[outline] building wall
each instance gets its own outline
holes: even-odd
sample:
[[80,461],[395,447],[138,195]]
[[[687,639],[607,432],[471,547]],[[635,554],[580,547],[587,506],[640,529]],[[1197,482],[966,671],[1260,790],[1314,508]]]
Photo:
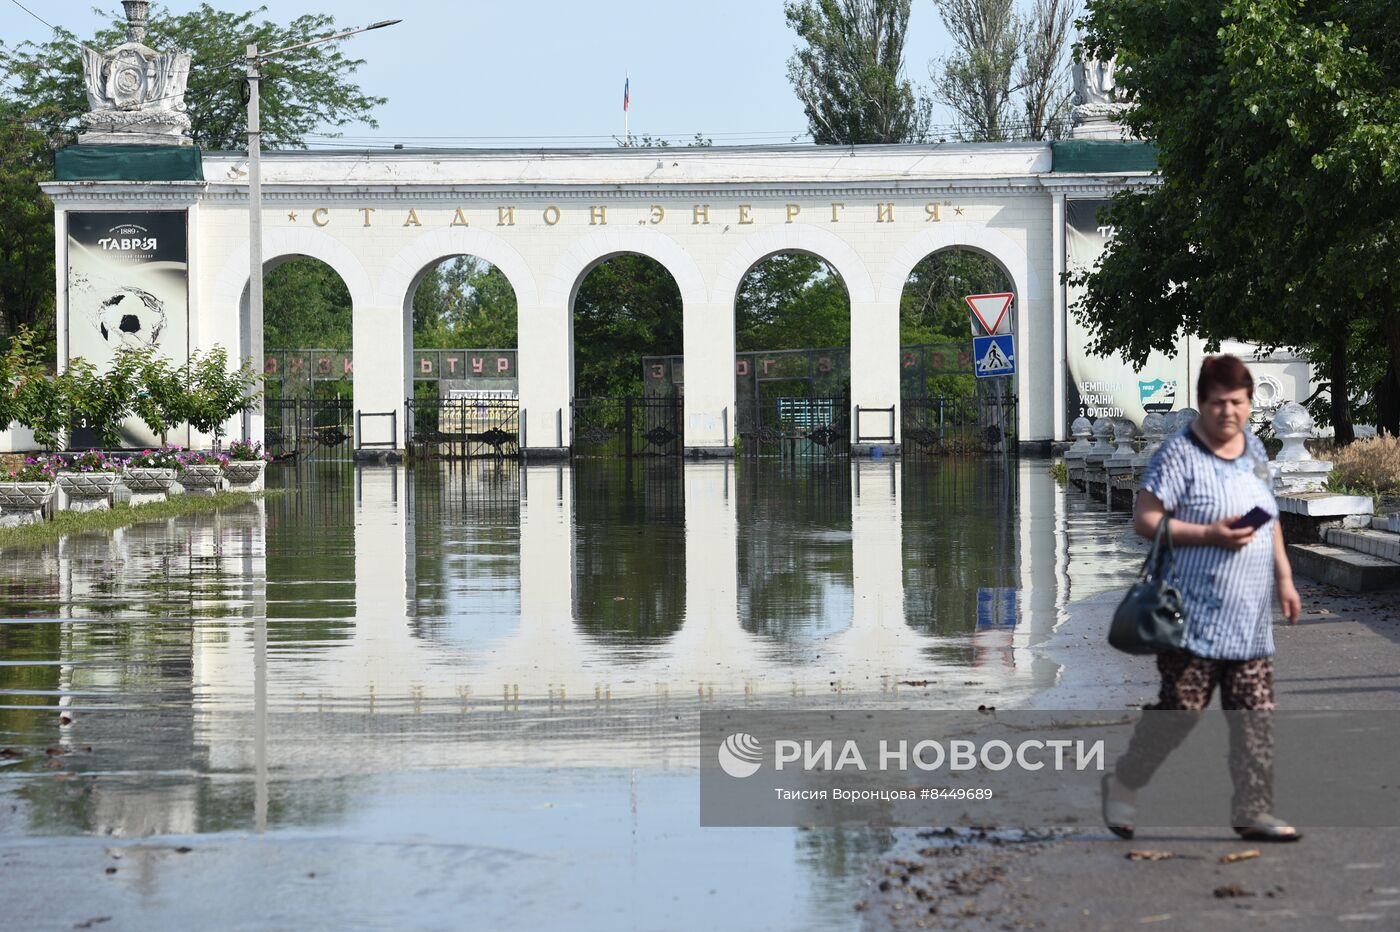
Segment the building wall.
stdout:
[[[775,253],[796,249],[818,255],[837,269],[851,298],[851,405],[868,409],[899,405],[899,301],[910,269],[931,252],[954,246],[977,248],[1001,262],[1015,284],[1020,438],[1046,441],[1064,433],[1055,407],[1063,401],[1062,353],[1056,353],[1058,268],[1054,186],[1047,144],[765,149],[676,149],[533,153],[393,152],[292,152],[267,154],[263,168],[264,259],[268,266],[300,254],[323,260],[342,275],[354,303],[355,408],[367,412],[399,411],[410,390],[411,296],[423,273],[439,260],[464,252],[492,262],[511,280],[519,304],[519,389],[531,447],[554,446],[557,413],[567,427],[572,387],[572,298],[587,271],[613,254],[636,252],[655,258],[671,272],[682,293],[686,382],[686,446],[717,448],[734,435],[734,299],[740,280],[754,264]],[[248,269],[246,158],[238,154],[210,154],[204,160],[206,182],[68,182],[45,185],[59,212],[90,208],[95,199],[133,209],[191,204],[191,348],[222,344],[259,359],[262,347],[251,345],[246,296]],[[1079,178],[1079,189],[1108,194],[1145,176]],[[365,421],[363,441],[387,441],[388,420]],[[888,422],[887,413],[859,425],[868,433]]]

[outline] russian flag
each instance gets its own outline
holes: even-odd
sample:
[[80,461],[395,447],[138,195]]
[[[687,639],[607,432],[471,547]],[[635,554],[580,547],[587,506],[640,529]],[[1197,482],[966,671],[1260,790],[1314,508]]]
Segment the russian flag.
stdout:
[[630,77],[626,77],[624,86],[623,107],[624,112],[628,111],[630,103]]

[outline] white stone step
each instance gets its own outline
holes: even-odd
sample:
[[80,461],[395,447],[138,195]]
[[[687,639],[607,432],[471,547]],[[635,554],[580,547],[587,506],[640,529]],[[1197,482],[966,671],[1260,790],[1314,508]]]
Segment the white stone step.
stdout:
[[1400,534],[1370,529],[1351,529],[1329,528],[1323,533],[1326,543],[1336,546],[1345,547],[1360,553],[1400,564]]

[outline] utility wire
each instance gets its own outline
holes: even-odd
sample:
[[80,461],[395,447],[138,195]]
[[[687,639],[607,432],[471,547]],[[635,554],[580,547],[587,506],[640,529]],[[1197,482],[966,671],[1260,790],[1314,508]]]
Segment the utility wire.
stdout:
[[54,26],[34,12],[18,0],[10,0],[13,4],[50,29],[54,31],[58,31],[58,27]]

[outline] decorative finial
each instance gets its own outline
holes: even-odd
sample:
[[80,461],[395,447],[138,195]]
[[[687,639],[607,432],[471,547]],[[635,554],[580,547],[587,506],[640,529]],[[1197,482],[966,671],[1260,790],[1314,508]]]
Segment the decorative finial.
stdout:
[[127,42],[139,44],[144,44],[149,16],[149,0],[122,0],[128,20],[127,31]]

